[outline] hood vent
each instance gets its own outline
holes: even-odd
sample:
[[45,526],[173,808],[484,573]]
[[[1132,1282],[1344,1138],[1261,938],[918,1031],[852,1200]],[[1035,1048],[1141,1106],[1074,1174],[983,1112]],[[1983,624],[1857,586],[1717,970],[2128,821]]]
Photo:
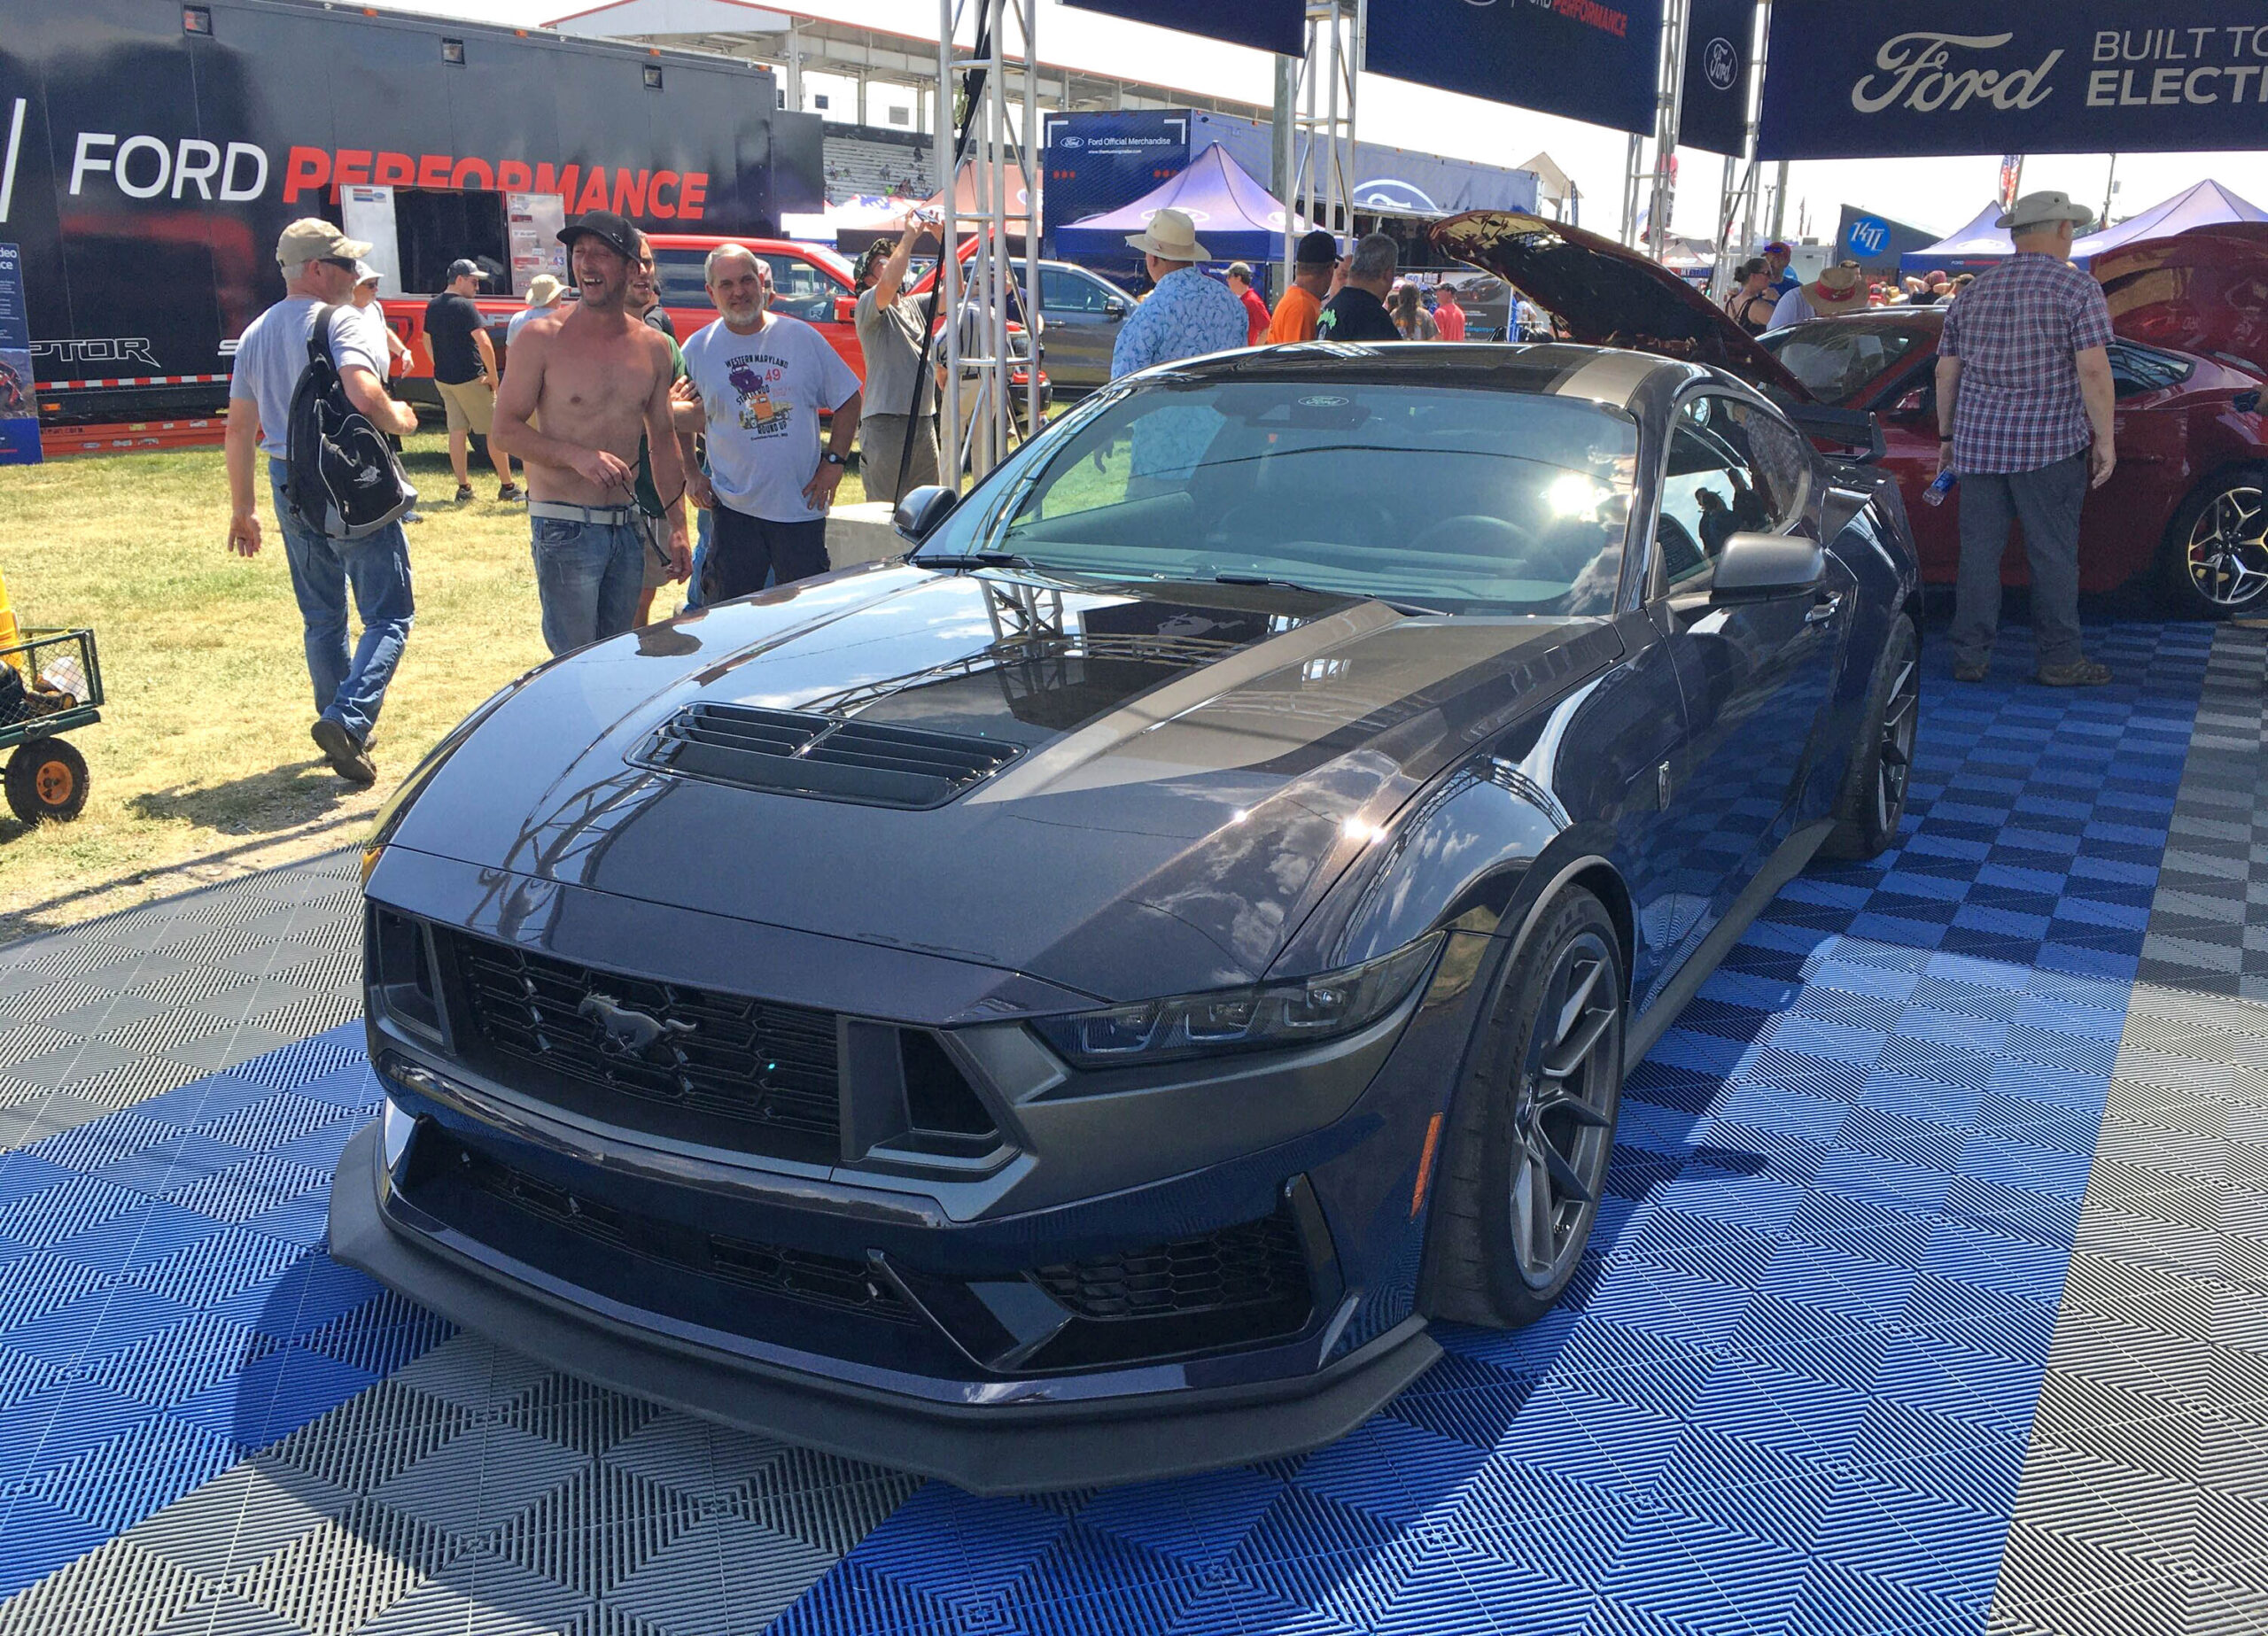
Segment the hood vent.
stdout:
[[634,759],[646,766],[746,788],[909,810],[940,807],[1014,758],[1018,747],[993,740],[803,712],[706,702],[687,707],[656,733]]

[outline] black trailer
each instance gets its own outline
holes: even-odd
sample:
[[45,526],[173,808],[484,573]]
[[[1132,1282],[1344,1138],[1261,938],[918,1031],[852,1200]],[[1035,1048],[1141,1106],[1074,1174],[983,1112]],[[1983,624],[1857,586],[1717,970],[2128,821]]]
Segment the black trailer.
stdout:
[[0,0],[0,241],[21,246],[40,417],[50,426],[198,414],[221,407],[236,337],[284,291],[272,251],[282,227],[300,215],[323,214],[372,244],[389,298],[438,291],[447,262],[464,254],[495,267],[490,291],[522,292],[536,272],[564,269],[549,236],[563,216],[602,205],[655,231],[777,236],[781,213],[822,208],[821,120],[782,111],[771,72],[726,58],[302,0]]

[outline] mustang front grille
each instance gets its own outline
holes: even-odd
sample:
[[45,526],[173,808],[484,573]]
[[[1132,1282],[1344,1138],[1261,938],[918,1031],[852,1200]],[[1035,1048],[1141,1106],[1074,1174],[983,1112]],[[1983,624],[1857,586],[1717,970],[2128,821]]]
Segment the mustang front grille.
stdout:
[[[671,1133],[775,1156],[829,1163],[839,1156],[840,1110],[835,1018],[831,1012],[610,973],[461,934],[452,934],[455,969],[473,1032],[491,1053],[631,1099],[631,1106],[600,1105],[617,1123],[665,1126]],[[641,1103],[666,1120],[640,1119],[633,1110]]]
[[635,757],[641,764],[743,787],[912,810],[939,807],[1013,758],[1018,747],[989,739],[796,711],[701,702],[681,711],[651,737]]

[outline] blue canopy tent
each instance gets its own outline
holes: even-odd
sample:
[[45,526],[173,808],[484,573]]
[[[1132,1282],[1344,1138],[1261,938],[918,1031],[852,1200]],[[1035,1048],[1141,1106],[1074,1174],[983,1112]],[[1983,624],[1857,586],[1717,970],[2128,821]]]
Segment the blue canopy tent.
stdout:
[[1053,237],[1057,254],[1109,275],[1139,275],[1143,259],[1125,243],[1127,236],[1143,231],[1159,210],[1170,207],[1187,213],[1194,224],[1198,238],[1216,262],[1242,260],[1260,266],[1282,257],[1285,208],[1218,143],[1214,143],[1180,173],[1131,204],[1058,228]]
[[1963,272],[1981,272],[2015,253],[2011,234],[1992,225],[2003,211],[1996,201],[1986,205],[1969,224],[1936,244],[1901,255],[1899,267],[1900,276],[1916,276],[1936,270],[1955,275]]
[[2074,259],[2083,265],[2092,258],[2146,239],[2172,236],[2193,228],[2223,222],[2268,221],[2268,212],[2249,203],[2216,182],[2207,180],[2109,229],[2079,238],[2074,245]]

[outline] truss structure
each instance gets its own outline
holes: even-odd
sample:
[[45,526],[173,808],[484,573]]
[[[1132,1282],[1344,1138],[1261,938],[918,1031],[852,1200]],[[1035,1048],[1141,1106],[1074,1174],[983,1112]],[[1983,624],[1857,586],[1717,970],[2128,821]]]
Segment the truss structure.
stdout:
[[1368,0],[1310,0],[1307,7],[1306,50],[1293,97],[1293,176],[1287,194],[1283,263],[1285,286],[1289,286],[1301,214],[1335,234],[1344,234],[1352,223],[1356,89]]

